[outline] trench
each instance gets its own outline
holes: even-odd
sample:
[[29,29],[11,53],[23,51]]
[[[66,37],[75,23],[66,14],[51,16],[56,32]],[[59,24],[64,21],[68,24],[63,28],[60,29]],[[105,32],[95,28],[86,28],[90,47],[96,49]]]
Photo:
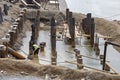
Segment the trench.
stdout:
[[[63,42],[65,41],[58,41],[56,42],[57,58],[57,64],[58,66],[62,66],[67,67],[73,69],[77,69],[77,66],[73,64],[67,63],[64,61],[74,61],[76,60],[75,55],[73,50],[75,49],[70,46],[71,45],[67,45]],[[42,64],[47,65],[51,64],[51,50],[50,35],[50,31],[46,30],[40,30],[39,33],[38,42],[36,43],[40,44],[40,42],[46,42],[45,52],[44,50],[44,52],[40,52],[38,56],[39,58],[39,63]],[[76,39],[76,48],[74,48],[80,50],[80,53],[83,55],[89,56],[95,58],[99,59],[99,55],[98,57],[95,52],[89,45],[89,44],[88,40],[84,37],[83,36],[80,40],[80,38]],[[113,48],[113,46],[109,45],[107,49],[107,59],[112,67],[119,73],[120,73],[120,63],[119,63],[120,61],[119,56],[120,58],[120,53]],[[102,70],[102,64],[101,66],[100,61],[87,58],[83,57],[82,56],[83,61],[83,65],[84,64],[88,66]],[[27,31],[26,33],[26,37],[24,38],[23,39],[23,46],[21,46],[21,50],[25,51],[27,54],[29,51],[29,42],[31,34],[31,31]],[[99,49],[100,47],[100,54],[103,54],[104,52],[104,44],[105,40],[100,38],[100,42],[99,45],[100,43]],[[21,51],[21,53],[27,56],[26,54]],[[72,53],[69,53],[70,52]]]
[[[67,63],[64,61],[76,61],[75,54],[73,54],[74,52],[73,53],[74,48],[71,48],[71,45],[67,45],[63,42],[65,41],[57,41],[56,45],[58,46],[56,46],[57,52],[57,64],[58,66],[62,66],[67,67],[73,69],[77,69],[77,66],[73,64]],[[39,33],[38,42],[36,43],[40,44],[40,42],[46,42],[47,47],[46,45],[45,50],[44,52],[40,52],[38,56],[39,58],[39,63],[42,64],[47,65],[51,64],[51,49],[50,36],[50,32],[47,30],[40,30]],[[99,58],[95,53],[95,52],[89,45],[88,39],[87,41],[85,37],[80,38],[76,39],[76,49],[80,50],[80,52],[83,56],[84,55],[92,57],[99,59]],[[113,48],[113,46],[108,46],[107,53],[107,60],[110,61],[110,66],[111,64],[113,68],[114,67],[116,71],[120,73],[120,67],[119,69],[120,65],[120,58],[119,60],[120,53]],[[20,51],[19,52],[23,55],[27,57],[29,53],[29,44],[31,33],[31,31],[26,31],[25,35],[27,36],[22,40],[23,44],[20,48]],[[20,80],[22,77],[22,80],[38,80],[43,78],[41,78],[30,76],[0,76],[0,80]],[[95,60],[83,57],[83,64],[84,64],[88,66],[102,70],[102,64],[101,66],[100,61]],[[103,54],[104,50],[104,44],[105,40],[101,39],[100,40],[100,45],[102,45],[98,47],[100,47],[100,54]],[[66,52],[68,51],[72,53],[70,53]]]

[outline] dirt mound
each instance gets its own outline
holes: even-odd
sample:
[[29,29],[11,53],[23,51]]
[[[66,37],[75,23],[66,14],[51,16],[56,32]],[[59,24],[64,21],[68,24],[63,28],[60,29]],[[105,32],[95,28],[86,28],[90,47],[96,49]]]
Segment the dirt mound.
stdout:
[[[100,35],[108,36],[109,35],[113,38],[111,40],[112,42],[120,44],[120,30],[119,32],[120,28],[120,22],[118,21],[109,21],[102,18],[96,18],[95,16],[94,20],[95,18],[95,30],[96,32],[102,34]],[[79,13],[74,13],[73,16],[75,17],[76,21],[77,22],[81,23],[83,18],[87,17],[83,14]],[[115,49],[117,49],[120,53],[120,48],[119,47],[115,47]]]
[[[113,38],[111,40],[112,42],[120,44],[120,30],[119,32],[120,28],[120,24],[114,21],[108,21],[104,19],[99,18],[95,18],[96,29],[96,33],[97,32],[103,35],[107,35],[108,36],[109,35]],[[117,49],[120,53],[120,48],[119,47],[115,47],[115,49]]]
[[[24,60],[20,60],[6,59],[0,59],[0,71],[6,71],[7,75],[13,75],[20,74],[25,75],[40,76],[45,76],[46,74],[51,75],[58,75],[60,79],[64,80],[69,79],[75,80],[78,79],[86,78],[86,80],[116,80],[120,80],[120,76],[118,75],[111,74],[98,72],[94,71],[93,73],[93,71],[79,70],[75,70],[63,67],[57,66],[48,65],[44,65],[36,64],[31,61]],[[104,76],[104,79],[103,78]]]
[[[3,20],[2,24],[0,24],[0,32],[1,36],[0,34],[0,39],[4,37],[7,32],[8,34],[8,30],[10,29],[10,27],[18,16],[18,15],[20,11],[20,7],[19,9],[18,4],[16,4],[14,5],[9,3],[5,1],[1,2],[0,3],[0,7],[2,8]],[[6,14],[3,12],[4,7],[3,9],[3,5],[6,3],[7,4],[9,8],[8,13],[8,15],[4,15]],[[1,44],[2,44],[1,40],[0,43]]]

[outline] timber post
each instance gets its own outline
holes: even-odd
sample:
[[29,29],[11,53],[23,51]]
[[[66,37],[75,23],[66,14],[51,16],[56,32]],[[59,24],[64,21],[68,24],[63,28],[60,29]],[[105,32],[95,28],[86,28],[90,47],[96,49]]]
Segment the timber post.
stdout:
[[2,51],[2,55],[3,57],[1,58],[7,58],[8,56],[8,42],[4,41],[6,42],[3,42],[3,46],[4,44],[3,48],[4,48]]
[[18,26],[19,33],[23,32],[22,31],[21,29],[20,18],[17,18],[16,21],[15,25],[16,23]]
[[72,18],[71,21],[71,34],[72,46],[73,47],[75,48],[75,18]]
[[24,9],[20,12],[23,14],[24,14],[24,23],[26,21],[27,11],[28,10]]
[[51,19],[51,52],[52,54],[51,59],[51,63],[52,65],[56,65],[57,63],[56,62],[57,58],[56,45],[56,33],[55,20],[53,16]]
[[21,32],[23,29],[23,21],[24,23],[23,19],[24,21],[23,14],[19,14],[19,18],[20,22]]
[[0,6],[0,25],[3,21],[3,17],[2,12],[2,8]]
[[10,42],[9,43],[11,48],[14,44],[14,32],[13,31],[9,31],[10,37]]
[[94,18],[91,17],[91,13],[88,13],[87,16],[87,18],[82,19],[82,27],[85,33],[85,34],[90,35],[90,36],[86,38],[90,39],[90,43],[93,48],[94,44],[94,39],[95,27]]
[[[70,37],[68,37],[68,41],[69,43],[72,44],[72,41],[73,39],[72,39],[74,37],[73,34],[74,34],[74,31],[72,29],[74,29],[74,26],[73,25],[74,25],[73,21],[72,21],[72,12],[69,12],[69,16],[68,17],[69,34],[70,34]],[[73,19],[73,20],[75,20]],[[75,22],[75,21],[74,22]]]
[[16,25],[11,25],[13,26],[13,30],[15,30],[16,34],[16,39],[17,39],[19,34],[18,30],[18,26]]
[[34,24],[33,24],[35,28],[35,39],[37,40],[39,32],[40,19],[40,11],[38,9],[35,19]]
[[16,26],[11,26],[11,29],[14,33],[14,42],[16,42],[17,38],[17,30]]
[[0,58],[5,58],[6,56],[5,50],[6,50],[5,46],[4,45],[0,45]]
[[86,25],[87,31],[86,30],[87,34],[91,34],[90,33],[92,30],[91,21],[92,23],[91,18],[91,13],[88,13],[87,16],[87,27]]
[[[77,64],[83,64],[82,56],[80,55],[80,51],[79,50],[75,50],[76,54],[75,53],[77,60]],[[83,69],[83,66],[81,65],[82,66],[78,65],[77,66],[78,69]]]
[[94,44],[94,39],[95,27],[94,18],[91,19],[91,23],[90,34],[90,40],[91,42],[90,41],[92,48]]
[[96,55],[99,55],[100,54],[99,43],[99,36],[98,38],[97,33],[95,37],[94,50],[96,51]]
[[72,12],[69,12],[68,17],[68,26],[72,25],[70,23],[70,22],[72,18],[73,15]]
[[66,9],[66,23],[68,23],[69,19],[68,21],[69,13],[69,9]]
[[100,55],[100,58],[101,62],[99,63],[103,64],[103,61],[104,55]]

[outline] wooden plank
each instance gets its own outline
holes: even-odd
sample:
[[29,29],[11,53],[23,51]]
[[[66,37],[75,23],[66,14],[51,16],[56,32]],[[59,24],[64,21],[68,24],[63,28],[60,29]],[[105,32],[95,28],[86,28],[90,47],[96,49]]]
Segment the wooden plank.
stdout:
[[56,5],[57,4],[58,6],[59,2],[57,1],[50,0],[49,3],[53,5]]
[[[98,36],[98,38],[102,38],[111,39],[113,37],[109,36]],[[84,34],[79,34],[78,32],[77,36],[89,37],[90,37],[90,35]],[[94,37],[95,37],[95,36],[94,35]]]
[[106,63],[114,73],[118,73],[107,61]]
[[33,2],[39,9],[41,6],[37,1],[33,0]]
[[99,38],[103,38],[110,39],[113,37],[109,36],[98,36]]
[[92,67],[81,64],[75,63],[76,62],[64,61],[71,64],[73,64],[83,66],[90,69],[102,72],[111,73],[111,72],[106,71],[94,68],[92,68]]
[[[100,59],[92,57],[85,55],[80,55],[83,57],[90,58],[91,59],[103,61],[103,59]],[[74,54],[74,52],[66,51],[64,51],[72,54]],[[106,61],[109,62],[111,61]]]

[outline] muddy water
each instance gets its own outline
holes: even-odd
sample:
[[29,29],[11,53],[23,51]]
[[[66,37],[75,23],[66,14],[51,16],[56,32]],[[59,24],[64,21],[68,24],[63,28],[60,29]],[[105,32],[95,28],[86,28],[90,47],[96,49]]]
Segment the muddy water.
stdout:
[[[76,60],[75,58],[75,54],[70,53],[66,52],[67,51],[75,53],[73,52],[74,48],[73,48],[69,45],[65,45],[64,41],[57,41],[56,46],[57,44],[56,48],[57,46],[57,51],[58,55],[57,59],[58,65],[69,67],[75,69],[76,69],[76,65],[67,63],[63,63],[66,61],[72,61]],[[51,60],[51,56],[50,58],[51,54],[50,37],[49,33],[50,35],[49,31],[40,31],[39,36],[38,44],[39,42],[43,42],[45,41],[47,45],[45,48],[45,53],[40,53],[40,57],[38,58],[43,59],[49,61]],[[97,58],[98,57],[93,54],[95,54],[93,50],[92,50],[88,47],[81,47],[80,45],[79,39],[75,41],[79,44],[76,46],[76,49],[79,49],[81,52],[81,54],[88,55],[92,56]],[[93,67],[98,68],[99,68],[100,70],[101,66],[98,61],[94,60],[89,60],[91,59],[84,58],[84,60],[83,60],[85,64]],[[50,62],[40,61],[42,60],[38,61],[42,64],[50,64]],[[85,45],[83,44],[87,43],[84,38],[83,38],[81,42],[83,43],[81,45]],[[89,53],[90,50],[90,55]]]
[[26,32],[26,36],[27,37],[23,38],[22,43],[23,41],[23,46],[22,44],[21,48],[19,52],[21,52],[21,54],[22,54],[27,57],[27,56],[29,53],[29,42],[31,37],[29,36],[31,36],[31,32]]
[[[73,48],[69,45],[67,45],[63,42],[65,41],[57,41],[57,47],[56,45],[57,49],[56,47],[57,51],[57,56],[58,54],[57,61],[58,65],[68,67],[74,69],[76,69],[76,65],[67,63],[64,61],[72,61],[76,60],[75,57],[74,50],[73,52],[74,48]],[[39,32],[38,45],[41,42],[46,42],[47,47],[46,45],[45,50],[44,52],[40,52],[39,55],[39,63],[42,64],[51,64],[51,49],[50,36],[50,32],[48,31],[41,31]],[[90,56],[96,58],[100,59],[99,58],[99,56],[97,56],[92,48],[90,48],[90,47],[87,40],[83,37],[80,39],[81,38],[76,39],[76,49],[79,49],[81,54],[84,55]],[[120,61],[119,56],[120,58],[120,53],[116,51],[113,47],[109,45],[107,49],[107,60],[111,62],[109,63],[113,66],[111,67],[114,67],[117,72],[120,72],[120,63],[119,63]],[[100,61],[87,58],[83,57],[83,62],[85,65],[93,67],[98,69],[102,69],[102,64],[101,66]],[[22,47],[20,48],[23,50],[27,53],[28,53],[29,39],[31,35],[31,32],[27,31],[29,32],[26,32],[26,36],[23,40],[23,44],[24,43]],[[103,54],[104,50],[104,42],[106,42],[102,39],[100,39],[100,53]],[[67,51],[72,52],[74,53],[71,53],[65,52]],[[22,52],[21,52],[21,53],[25,54]]]

